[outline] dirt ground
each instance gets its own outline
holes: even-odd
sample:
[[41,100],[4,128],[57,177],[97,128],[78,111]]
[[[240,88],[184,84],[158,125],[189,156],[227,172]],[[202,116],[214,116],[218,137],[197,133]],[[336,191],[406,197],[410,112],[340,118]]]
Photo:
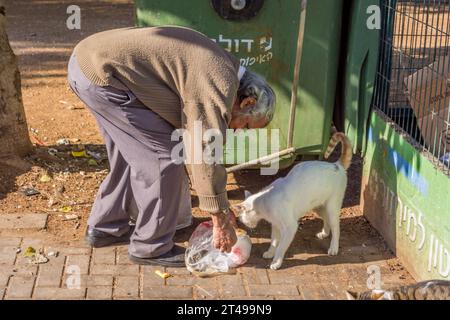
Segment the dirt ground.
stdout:
[[[37,154],[27,159],[32,166],[31,170],[23,172],[9,168],[2,170],[0,196],[0,213],[49,212],[48,234],[60,240],[72,241],[81,238],[91,205],[99,185],[107,173],[108,161],[102,161],[96,166],[89,166],[87,158],[76,159],[69,153],[82,146],[105,157],[106,152],[94,118],[69,88],[66,79],[67,74],[66,65],[73,48],[80,40],[95,32],[132,25],[134,20],[132,1],[76,1],[81,9],[81,30],[67,30],[66,25],[66,9],[73,1],[6,1],[8,21],[8,32],[13,50],[19,58],[22,81],[22,93],[31,139],[38,150]],[[79,215],[80,221],[62,221],[60,209],[69,205],[72,209],[70,213]],[[41,194],[27,197],[17,192],[24,187],[35,187]],[[67,138],[72,144],[67,146],[56,145],[57,140]],[[40,178],[47,173],[52,179],[48,182],[40,182]],[[58,151],[57,156],[53,157],[47,153],[52,147]]]
[[[52,1],[7,0],[8,33],[14,50],[20,59],[23,99],[31,138],[37,149],[37,154],[26,158],[32,169],[0,168],[0,214],[17,213],[49,213],[48,229],[39,235],[50,241],[68,244],[82,240],[91,206],[99,185],[107,173],[108,164],[105,159],[97,165],[89,165],[86,158],[74,159],[70,152],[82,147],[106,157],[106,152],[94,118],[68,87],[66,79],[66,65],[72,49],[78,41],[91,34],[104,30],[134,25],[134,12],[132,1],[126,0],[94,1],[82,0],[76,1],[82,11],[82,30],[68,30],[65,25],[67,17],[66,9],[73,1]],[[398,278],[411,280],[410,276],[386,248],[384,242],[375,230],[364,219],[359,208],[359,196],[362,160],[356,156],[349,173],[349,184],[342,214],[342,234],[346,235],[340,246],[344,248],[354,248],[369,245],[377,248],[373,258],[388,259],[393,271],[399,272]],[[244,189],[256,191],[270,183],[273,179],[286,174],[286,170],[274,177],[262,177],[255,171],[245,171],[229,176],[229,196],[233,203],[243,199]],[[290,250],[291,254],[299,251],[301,247],[308,251],[310,238],[320,229],[321,222],[309,215],[300,224],[300,231]],[[261,238],[266,242],[270,236],[268,225],[263,223],[261,227],[250,233],[252,237]],[[335,259],[348,263],[360,261],[357,254],[349,258],[345,251]],[[19,191],[26,187],[31,187],[40,191],[39,195],[25,196]],[[63,221],[66,213],[79,215],[79,220]],[[194,213],[197,221],[205,217],[195,206]],[[64,138],[69,139],[70,145],[57,145],[57,141]],[[191,228],[178,236],[182,241],[191,232]],[[46,175],[50,176],[50,181],[42,183],[41,178]],[[57,156],[51,156],[47,151],[53,148]],[[60,212],[66,209],[71,208],[70,212]],[[326,264],[332,263],[324,257]],[[193,196],[193,206],[197,203]]]

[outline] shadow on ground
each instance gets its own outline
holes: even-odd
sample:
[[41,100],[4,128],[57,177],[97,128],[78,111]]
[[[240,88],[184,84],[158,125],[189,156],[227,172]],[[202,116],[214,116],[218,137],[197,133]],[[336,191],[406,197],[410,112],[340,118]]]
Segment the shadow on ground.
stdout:
[[[305,265],[316,265],[325,266],[343,264],[361,264],[394,258],[394,256],[387,248],[384,242],[376,230],[372,228],[362,216],[353,217],[349,217],[341,219],[341,230],[340,251],[338,256],[327,256],[330,239],[320,240],[316,238],[315,234],[321,230],[322,222],[320,218],[309,215],[299,222],[299,229],[294,240],[288,250],[282,268],[288,268]],[[261,222],[256,229],[250,230],[240,223],[239,226],[247,231],[253,241],[252,254],[246,266],[265,269],[270,264],[270,260],[263,259],[262,254],[268,249],[270,238],[270,225],[266,222]],[[197,225],[209,219],[207,218],[195,218],[193,226],[178,232],[175,237],[175,241],[179,243],[183,243],[188,240]]]

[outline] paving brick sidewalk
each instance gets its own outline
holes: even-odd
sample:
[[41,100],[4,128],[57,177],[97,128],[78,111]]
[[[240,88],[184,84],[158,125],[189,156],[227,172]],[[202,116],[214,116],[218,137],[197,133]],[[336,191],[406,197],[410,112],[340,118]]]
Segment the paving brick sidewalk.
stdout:
[[[251,239],[255,242],[251,260],[243,267],[239,268],[235,274],[203,279],[193,276],[184,268],[163,268],[134,265],[127,259],[127,246],[93,249],[81,243],[63,247],[44,243],[42,239],[14,237],[0,237],[0,298],[5,299],[187,299],[345,299],[345,290],[366,290],[367,267],[371,265],[379,265],[384,287],[411,282],[411,277],[404,271],[393,270],[398,263],[395,258],[370,245],[363,247],[343,247],[341,257],[333,264],[333,258],[323,254],[297,253],[286,260],[285,268],[275,271],[266,268],[267,262],[259,257],[267,241],[256,238]],[[32,265],[22,253],[30,246],[36,249],[43,249],[46,254],[52,251],[60,252],[57,257],[50,256],[46,264]],[[167,272],[173,276],[164,280],[155,274],[156,269]],[[80,273],[79,278],[73,272]]]

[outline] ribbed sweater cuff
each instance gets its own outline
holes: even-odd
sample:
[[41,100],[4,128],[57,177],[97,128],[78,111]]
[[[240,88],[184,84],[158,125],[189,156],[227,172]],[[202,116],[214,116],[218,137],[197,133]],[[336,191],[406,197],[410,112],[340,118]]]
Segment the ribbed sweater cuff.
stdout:
[[212,213],[218,213],[229,208],[230,206],[226,192],[220,194],[212,196],[210,195],[198,195],[199,201],[199,208],[204,211]]

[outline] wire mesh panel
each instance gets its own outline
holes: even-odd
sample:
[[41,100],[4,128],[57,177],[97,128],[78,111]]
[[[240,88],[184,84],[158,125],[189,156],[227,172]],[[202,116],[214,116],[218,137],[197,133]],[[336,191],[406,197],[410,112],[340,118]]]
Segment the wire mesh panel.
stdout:
[[450,0],[381,0],[382,8],[382,20],[380,62],[378,69],[374,100],[374,107],[390,119],[408,138],[413,145],[425,154],[440,169],[450,176],[450,166],[449,162],[450,150],[450,50]]

